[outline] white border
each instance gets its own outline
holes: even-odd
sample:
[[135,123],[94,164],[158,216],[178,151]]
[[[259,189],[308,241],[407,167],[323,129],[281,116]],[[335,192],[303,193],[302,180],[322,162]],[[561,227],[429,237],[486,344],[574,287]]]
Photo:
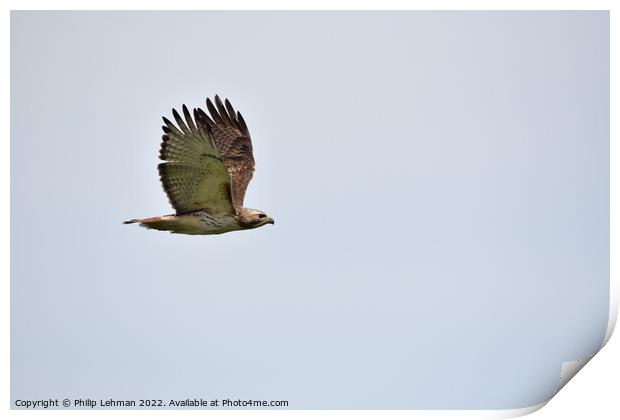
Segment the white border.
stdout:
[[[493,0],[460,1],[456,0],[386,0],[382,1],[360,0],[355,1],[337,0],[302,0],[294,2],[279,0],[259,1],[243,0],[218,1],[180,0],[173,1],[155,0],[144,2],[134,0],[95,0],[85,3],[75,0],[47,1],[38,0],[26,1],[5,0],[1,48],[3,57],[9,57],[10,43],[10,10],[245,10],[493,10],[610,10],[610,22],[611,28],[610,51],[611,79],[610,116],[617,115],[618,91],[617,75],[619,70],[617,30],[620,20],[616,14],[620,6],[613,7],[617,2],[610,0],[521,0]],[[43,411],[10,410],[10,364],[10,310],[10,222],[9,190],[10,186],[10,95],[4,95],[0,117],[5,134],[4,149],[0,175],[3,188],[2,205],[0,209],[4,230],[0,259],[4,281],[3,286],[2,336],[8,338],[0,348],[4,366],[0,390],[3,397],[3,418],[38,418],[43,416],[55,419],[78,418],[163,418],[168,419],[172,417],[232,419],[315,418],[362,419],[403,418],[466,418],[479,419],[516,417],[536,411],[547,403],[519,409],[505,410],[425,410],[411,411],[389,410],[360,411],[356,410],[270,411],[239,410],[235,411],[182,411],[178,410],[146,411],[98,411],[56,410]],[[618,164],[620,164],[617,122],[612,118],[610,122],[610,216],[610,255],[618,256],[618,223],[620,186]],[[607,343],[613,332],[617,320],[618,308],[618,263],[611,257],[610,262],[610,314],[607,331],[603,346]],[[592,355],[579,361],[564,363],[561,376],[569,379],[591,359]],[[10,92],[9,64],[8,59],[2,68],[3,92]]]

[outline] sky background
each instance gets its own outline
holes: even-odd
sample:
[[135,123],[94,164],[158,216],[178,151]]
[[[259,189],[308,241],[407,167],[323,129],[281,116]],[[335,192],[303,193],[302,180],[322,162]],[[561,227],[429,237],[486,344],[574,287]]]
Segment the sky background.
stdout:
[[[600,347],[607,327],[609,293],[609,13],[586,12],[11,12],[11,403],[16,399],[79,398],[104,399],[177,398],[288,400],[293,409],[488,409],[525,407],[551,398],[559,379],[561,363],[589,355]],[[163,114],[170,117],[172,106],[204,107],[205,97],[219,93],[244,114],[252,135],[257,168],[244,203],[272,215],[277,224],[250,231],[195,238],[121,225],[122,220],[171,213],[156,172]]]

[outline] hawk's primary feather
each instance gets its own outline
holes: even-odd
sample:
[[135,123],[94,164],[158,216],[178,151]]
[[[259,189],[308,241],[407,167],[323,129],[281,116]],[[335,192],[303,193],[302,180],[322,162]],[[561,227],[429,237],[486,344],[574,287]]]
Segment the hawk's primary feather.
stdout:
[[[162,127],[164,132],[160,153],[160,159],[167,161],[158,165],[161,182],[170,202],[178,214],[182,214],[201,209],[207,209],[214,214],[235,214],[232,202],[231,179],[227,169],[209,132],[205,130],[202,124],[195,125],[187,108],[183,104],[184,121],[176,110],[172,111],[179,129],[167,119],[163,118],[166,125]],[[198,111],[194,109],[194,116],[198,121],[199,117]]]
[[197,121],[203,130],[209,131],[212,135],[216,146],[231,177],[233,202],[236,207],[242,207],[246,190],[255,170],[255,164],[251,139],[247,126],[241,114],[235,110],[227,98],[223,104],[217,94],[214,99],[215,105],[208,98],[206,103],[211,118],[203,111],[199,109]]

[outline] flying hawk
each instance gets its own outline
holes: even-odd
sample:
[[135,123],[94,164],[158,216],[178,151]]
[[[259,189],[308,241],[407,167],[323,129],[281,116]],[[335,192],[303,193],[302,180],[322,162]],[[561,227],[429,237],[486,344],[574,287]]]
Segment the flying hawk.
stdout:
[[159,158],[166,162],[158,164],[159,175],[164,189],[176,214],[125,221],[125,224],[138,223],[145,228],[195,235],[218,234],[236,230],[251,229],[274,223],[273,219],[261,211],[243,207],[244,196],[255,169],[251,138],[246,124],[241,114],[235,111],[227,98],[223,104],[216,94],[213,102],[207,98],[206,104],[211,118],[201,109],[193,109],[194,120],[185,104],[182,109],[184,120],[174,108],[172,112],[178,127],[164,117],[163,134]]

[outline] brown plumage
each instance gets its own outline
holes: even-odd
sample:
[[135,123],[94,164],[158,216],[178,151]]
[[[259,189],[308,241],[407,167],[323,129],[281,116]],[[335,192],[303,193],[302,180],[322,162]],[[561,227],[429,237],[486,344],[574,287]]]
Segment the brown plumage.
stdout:
[[255,169],[255,164],[251,139],[247,126],[241,114],[235,111],[229,101],[225,98],[225,107],[216,94],[215,99],[216,109],[210,99],[207,98],[207,107],[212,117],[211,120],[203,110],[198,110],[198,122],[212,133],[217,148],[231,177],[232,183],[233,203],[238,206],[243,205],[245,192],[253,176]]
[[172,113],[177,125],[164,117],[163,134],[159,158],[166,161],[158,165],[162,186],[177,214],[145,219],[134,219],[123,223],[139,223],[148,228],[190,234],[211,234],[259,227],[269,223],[273,224],[273,219],[260,211],[243,207],[245,193],[254,173],[255,166],[251,138],[246,124],[240,113],[235,111],[227,98],[223,104],[217,94],[214,99],[215,105],[208,98],[206,103],[210,116],[201,109],[193,109],[193,119],[186,105],[182,106],[183,117],[173,108]]

